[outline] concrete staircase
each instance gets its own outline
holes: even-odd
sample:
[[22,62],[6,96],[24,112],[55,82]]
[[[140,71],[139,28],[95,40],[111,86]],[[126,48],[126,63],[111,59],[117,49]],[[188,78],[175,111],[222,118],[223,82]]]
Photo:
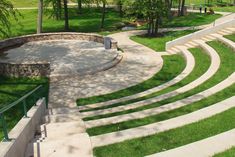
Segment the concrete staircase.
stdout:
[[31,151],[31,156],[38,157],[56,157],[60,156],[73,157],[77,157],[78,155],[84,157],[89,157],[93,156],[92,153],[92,148],[89,136],[86,132],[84,122],[80,119],[80,114],[77,108],[55,108],[50,110],[49,108],[48,113],[45,117],[44,122],[40,128],[40,134],[36,136],[33,142],[29,144],[31,149],[33,144],[33,151]]

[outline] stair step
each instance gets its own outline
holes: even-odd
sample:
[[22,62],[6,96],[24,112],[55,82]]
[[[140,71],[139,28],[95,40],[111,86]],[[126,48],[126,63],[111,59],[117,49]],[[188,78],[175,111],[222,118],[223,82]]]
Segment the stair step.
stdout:
[[167,50],[167,54],[168,53],[172,55],[172,54],[176,54],[178,53],[172,50]]
[[212,40],[206,37],[202,37],[201,39],[207,42],[207,41],[211,41]]
[[48,138],[53,140],[55,139],[59,139],[60,137],[64,137],[72,135],[79,133],[85,133],[86,129],[83,121],[74,122],[70,122],[56,123],[51,123],[43,125],[41,127],[42,138]]
[[198,47],[198,44],[192,41],[188,42],[188,43],[196,47],[197,45]]
[[222,35],[226,35],[229,34],[222,31],[218,31],[217,33]]
[[232,31],[224,29],[220,31],[230,34],[232,33]]
[[225,29],[233,32],[235,32],[235,27],[230,27]]
[[208,35],[205,37],[211,40],[215,40],[216,38],[214,36]]
[[82,121],[80,117],[80,114],[74,113],[70,113],[72,114],[65,114],[49,115],[45,116],[45,122],[48,123],[52,123],[67,122],[78,121]]
[[45,141],[41,142],[35,142],[34,145],[34,157],[79,157],[77,156],[84,157],[92,157],[92,147],[90,141],[89,135],[86,133],[79,133],[81,134],[77,134],[65,137],[61,136],[57,138],[59,139],[53,140],[46,139]]
[[49,115],[64,114],[76,113],[79,114],[79,110],[76,106],[76,108],[62,107],[60,108],[52,108],[48,109],[48,113]]
[[186,43],[185,46],[189,48],[193,48],[194,46],[189,43]]
[[180,52],[180,50],[175,47],[173,47],[170,49],[176,52]]

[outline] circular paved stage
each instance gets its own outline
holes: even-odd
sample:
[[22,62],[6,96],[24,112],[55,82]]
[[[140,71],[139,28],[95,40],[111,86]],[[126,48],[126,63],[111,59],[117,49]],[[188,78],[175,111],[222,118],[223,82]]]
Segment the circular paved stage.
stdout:
[[19,47],[11,49],[1,53],[0,58],[0,62],[27,63],[38,62],[43,61],[50,62],[51,76],[71,75],[87,73],[85,72],[89,71],[93,71],[94,69],[98,69],[107,68],[106,64],[113,65],[109,63],[116,61],[115,60],[119,53],[116,49],[105,50],[105,49],[103,44],[91,41],[71,40],[49,40],[45,41],[39,41],[29,42],[24,44]]

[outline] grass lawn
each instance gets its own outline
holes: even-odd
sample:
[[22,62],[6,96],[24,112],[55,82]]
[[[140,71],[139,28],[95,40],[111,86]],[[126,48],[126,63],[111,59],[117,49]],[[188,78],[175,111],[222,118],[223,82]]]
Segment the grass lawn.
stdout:
[[12,2],[13,6],[16,7],[37,7],[38,1],[39,0],[10,0],[8,1]]
[[225,79],[235,71],[235,65],[234,61],[235,57],[234,53],[231,48],[228,47],[219,42],[215,41],[211,42],[209,42],[210,45],[214,47],[219,54],[221,59],[221,64],[219,69],[213,77],[209,79],[204,83],[189,91],[175,96],[158,102],[150,104],[140,107],[132,109],[108,114],[100,115],[92,117],[88,117],[85,119],[96,119],[109,117],[126,114],[144,110],[156,107],[161,106],[165,104],[174,102],[178,100],[180,100],[193,95],[200,92],[205,90],[215,85]]
[[[26,78],[12,78],[0,77],[0,109],[15,101],[38,86],[38,85],[43,84],[44,86],[43,90],[37,92],[35,96],[36,97],[47,96],[48,84],[48,82],[46,78],[30,78],[32,79]],[[15,125],[23,116],[23,114],[22,103],[14,107],[4,113],[5,118],[7,122],[8,131],[15,126]],[[34,103],[34,99],[33,96],[30,96],[30,97],[26,99],[27,107],[29,110]],[[4,137],[3,136],[2,131],[2,124],[0,124],[0,138]]]
[[185,35],[195,32],[194,30],[186,30],[184,31],[175,31],[165,32],[163,37],[148,37],[143,35],[133,36],[132,35],[131,39],[136,42],[144,45],[156,51],[165,51],[165,46],[166,42],[170,41]]
[[231,34],[233,35],[229,35],[223,36],[226,38],[234,42],[235,42],[235,34]]
[[215,21],[218,18],[222,16],[223,15],[217,14],[212,14],[214,15],[195,13],[189,13],[188,15],[175,18],[174,17],[172,21],[168,21],[168,20],[163,21],[163,26],[161,27],[185,27],[194,26],[198,26],[211,23]]
[[235,10],[235,7],[233,6],[226,6],[224,7],[212,7],[214,11],[225,12],[233,12],[234,14]]
[[[169,87],[157,92],[135,99],[133,99],[126,101],[122,102],[113,104],[111,105],[100,107],[89,109],[83,110],[80,112],[96,110],[100,109],[104,109],[114,107],[128,104],[143,100],[164,94],[168,92],[170,92],[187,84],[191,82],[199,77],[204,73],[206,72],[210,65],[210,57],[205,53],[203,49],[199,48],[192,48],[194,49],[190,49],[195,59],[195,66],[192,72],[185,78],[181,81],[172,86]],[[89,118],[90,117],[83,119],[85,120],[92,120]],[[94,118],[96,117],[92,117],[92,119]]]
[[[97,9],[84,9],[84,13],[82,15],[78,15],[75,8],[70,8],[69,11],[69,18],[70,18],[69,22],[71,31],[78,32],[101,32],[104,30],[100,30],[100,25],[101,11]],[[37,10],[19,10],[22,16],[17,17],[19,18],[18,22],[12,21],[11,33],[10,36],[16,36],[28,34],[32,34],[36,33],[37,15]],[[46,12],[44,16],[43,23],[43,31],[46,32],[59,32],[64,30],[64,21],[62,20],[56,20],[52,18],[49,18],[49,16],[51,11],[50,9],[48,10],[44,12]],[[125,19],[120,19],[119,14],[111,9],[107,9],[107,13],[105,22],[105,26],[104,31],[111,31],[116,30],[116,25],[121,22],[127,20]]]
[[150,136],[128,140],[120,143],[94,148],[94,155],[97,157],[124,157],[122,156],[129,157],[141,157],[155,153],[167,150],[188,144],[205,138],[210,137],[229,130],[235,128],[235,107],[220,114],[211,117],[204,120],[181,127]]
[[[205,4],[205,0],[186,0],[186,5],[191,5],[189,4],[194,5],[204,5]],[[229,0],[223,0],[223,3],[227,3],[230,4],[233,3]],[[219,3],[216,3],[216,1],[210,1],[210,4],[214,4],[214,5]],[[206,5],[208,2],[209,1],[206,1]]]
[[235,155],[235,147],[233,147],[225,151],[215,155],[212,157],[234,157]]
[[180,55],[173,55],[169,56],[163,56],[164,64],[162,69],[151,78],[141,83],[131,87],[112,93],[103,95],[95,96],[87,98],[82,98],[78,100],[77,101],[78,106],[83,105],[94,103],[101,102],[126,96],[141,92],[159,85],[168,81],[172,79],[181,73],[185,67],[185,63],[184,58]]
[[[111,9],[107,9],[107,13],[106,16],[104,29],[100,30],[101,16],[101,10],[96,8],[84,8],[82,15],[77,15],[77,8],[69,8],[69,17],[70,31],[79,32],[95,32],[104,35],[120,31],[117,26],[120,26],[120,22],[126,22],[130,20],[127,18],[120,18],[119,13]],[[11,30],[10,37],[36,33],[37,17],[37,10],[19,10],[22,16],[18,16],[18,23],[12,19],[12,25]],[[193,14],[190,14],[184,17],[175,17],[171,22],[167,21],[163,21],[166,26],[170,27],[172,25],[179,26],[189,26],[200,25],[213,22],[212,21],[216,18],[220,17],[220,15],[201,15],[197,13]],[[64,23],[63,19],[61,20],[56,20],[50,17],[51,9],[47,9],[49,10],[44,11],[43,24],[43,32],[57,32],[64,31]]]

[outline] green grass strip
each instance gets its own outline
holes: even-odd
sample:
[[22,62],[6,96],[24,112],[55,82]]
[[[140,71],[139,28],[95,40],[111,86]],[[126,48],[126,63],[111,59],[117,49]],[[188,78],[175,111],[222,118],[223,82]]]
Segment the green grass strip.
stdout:
[[115,103],[111,105],[100,107],[90,109],[82,110],[81,112],[91,111],[96,110],[105,109],[118,106],[124,105],[147,99],[161,95],[172,91],[177,89],[191,82],[199,77],[204,73],[206,72],[210,65],[210,58],[202,48],[192,48],[190,50],[195,59],[195,66],[192,72],[185,78],[179,82],[167,88],[162,90],[139,98],[133,99],[126,101],[118,103]]
[[109,117],[126,114],[144,110],[156,107],[169,103],[177,101],[193,95],[200,92],[205,90],[217,84],[225,79],[235,71],[235,64],[234,59],[235,61],[235,55],[232,49],[217,41],[214,41],[207,43],[211,46],[217,51],[220,56],[221,62],[219,70],[216,73],[213,77],[209,79],[204,83],[193,89],[187,92],[165,100],[154,103],[144,106],[133,109],[108,114],[100,115],[92,117],[88,117],[84,120],[91,120]]
[[195,32],[195,30],[186,30],[182,31],[172,31],[166,32],[165,31],[164,36],[160,37],[150,37],[143,35],[132,36],[129,38],[136,42],[146,46],[156,51],[165,51],[165,46],[166,42],[173,40],[182,36],[184,36],[191,33]]
[[235,155],[235,147],[233,147],[223,152],[217,154],[212,157],[234,157]]
[[118,123],[109,125],[101,126],[96,127],[87,129],[87,133],[91,136],[99,135],[112,132],[133,128],[158,122],[186,114],[190,113],[203,108],[209,106],[226,99],[235,95],[235,84],[213,95],[202,100],[183,107],[169,111],[165,112],[155,115],[139,119],[132,120]]
[[217,18],[221,17],[223,15],[217,14],[210,15],[206,14],[194,13],[189,13],[188,15],[179,17],[174,19],[170,21],[163,21],[163,27],[168,27],[172,28],[176,27],[180,27],[197,26],[207,24],[214,22]]
[[235,108],[230,109],[224,112],[201,121],[187,125],[174,129],[157,134],[149,136],[125,141],[120,143],[94,148],[94,155],[97,157],[124,157],[122,156],[129,157],[141,157],[163,151],[171,149],[191,143],[200,140],[216,135],[235,128]]
[[226,38],[234,42],[235,42],[235,34],[231,34],[233,35],[229,35],[223,36]]
[[151,78],[141,83],[131,87],[112,93],[103,95],[95,96],[87,98],[82,98],[78,100],[77,101],[78,106],[83,105],[101,102],[119,98],[126,96],[127,96],[141,92],[157,86],[166,82],[172,79],[181,73],[185,67],[186,66],[184,58],[180,55],[172,55],[170,56],[163,56],[164,64],[162,69]]

